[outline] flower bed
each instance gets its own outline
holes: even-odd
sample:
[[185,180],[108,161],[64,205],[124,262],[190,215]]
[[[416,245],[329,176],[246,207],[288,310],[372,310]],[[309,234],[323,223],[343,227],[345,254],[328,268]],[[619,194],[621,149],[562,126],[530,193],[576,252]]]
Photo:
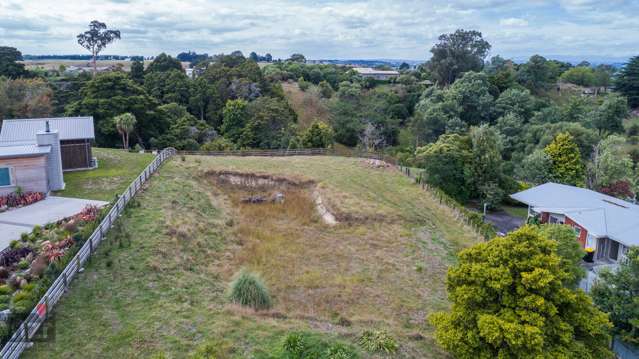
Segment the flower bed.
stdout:
[[32,204],[41,200],[45,199],[45,194],[41,192],[14,192],[4,196],[0,196],[0,211],[15,207],[20,207]]
[[83,244],[95,230],[105,210],[94,206],[88,206],[79,213],[73,216],[42,227],[36,226],[31,233],[22,235],[20,240],[13,241],[8,249],[0,253],[0,311],[10,309],[11,313],[9,322],[0,322],[0,337],[6,340],[15,325],[24,319]]

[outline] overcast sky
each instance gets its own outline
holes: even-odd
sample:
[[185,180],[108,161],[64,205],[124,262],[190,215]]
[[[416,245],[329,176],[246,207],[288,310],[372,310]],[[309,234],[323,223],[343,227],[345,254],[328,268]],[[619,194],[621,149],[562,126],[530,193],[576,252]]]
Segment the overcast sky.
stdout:
[[174,55],[187,49],[212,54],[240,50],[247,54],[251,51],[272,53],[274,57],[285,57],[294,52],[300,52],[313,59],[334,58],[383,58],[423,60],[430,56],[429,50],[439,35],[459,28],[480,30],[493,46],[491,53],[515,58],[528,57],[534,53],[589,58],[623,58],[639,54],[639,0],[527,0],[432,0],[314,1],[292,0],[102,0],[96,1],[54,0],[0,0],[0,45],[15,46],[25,54],[71,54],[85,51],[76,43],[75,35],[85,30],[91,20],[97,19],[122,32],[122,39],[105,50],[103,54],[154,55],[164,51]]

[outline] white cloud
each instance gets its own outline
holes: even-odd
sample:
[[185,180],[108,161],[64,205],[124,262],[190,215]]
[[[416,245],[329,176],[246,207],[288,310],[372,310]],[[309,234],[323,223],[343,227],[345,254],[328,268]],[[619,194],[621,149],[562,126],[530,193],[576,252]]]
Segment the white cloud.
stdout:
[[[284,57],[294,52],[302,52],[310,58],[393,58],[426,59],[439,35],[459,28],[480,30],[493,46],[493,53],[509,57],[535,54],[558,54],[569,53],[577,55],[600,54],[628,57],[639,47],[639,41],[635,35],[639,30],[639,19],[635,17],[636,1],[615,0],[617,7],[601,10],[593,0],[561,0],[561,4],[548,0],[521,1],[495,0],[398,0],[391,2],[383,0],[320,0],[316,1],[294,0],[106,0],[95,2],[80,0],[0,0],[0,44],[18,47],[24,53],[34,54],[61,53],[80,53],[84,51],[75,43],[75,36],[85,30],[90,21],[96,19],[122,31],[122,39],[107,48],[104,53],[153,55],[163,51],[174,54],[188,49],[212,54],[240,49],[245,52],[271,53],[276,57]],[[556,16],[563,10],[560,21]]]
[[511,18],[500,19],[500,25],[504,26],[519,27],[523,27],[528,26],[528,21],[524,19],[511,17]]

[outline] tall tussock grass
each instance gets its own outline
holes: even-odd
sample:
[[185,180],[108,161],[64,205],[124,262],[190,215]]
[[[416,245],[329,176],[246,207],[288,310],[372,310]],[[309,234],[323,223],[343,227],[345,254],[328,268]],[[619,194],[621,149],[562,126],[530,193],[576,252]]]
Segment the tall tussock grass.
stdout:
[[255,310],[266,310],[272,308],[272,301],[268,289],[261,278],[256,274],[243,269],[238,273],[236,274],[234,279],[230,284],[229,298],[231,302],[238,304],[245,307],[249,307]]

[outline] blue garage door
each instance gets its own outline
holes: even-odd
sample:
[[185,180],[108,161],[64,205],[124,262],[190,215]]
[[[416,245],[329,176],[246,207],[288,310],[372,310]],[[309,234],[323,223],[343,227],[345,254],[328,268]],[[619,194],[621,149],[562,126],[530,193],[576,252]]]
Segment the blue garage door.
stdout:
[[7,186],[11,185],[11,182],[10,169],[6,167],[2,168],[0,168],[0,186]]

